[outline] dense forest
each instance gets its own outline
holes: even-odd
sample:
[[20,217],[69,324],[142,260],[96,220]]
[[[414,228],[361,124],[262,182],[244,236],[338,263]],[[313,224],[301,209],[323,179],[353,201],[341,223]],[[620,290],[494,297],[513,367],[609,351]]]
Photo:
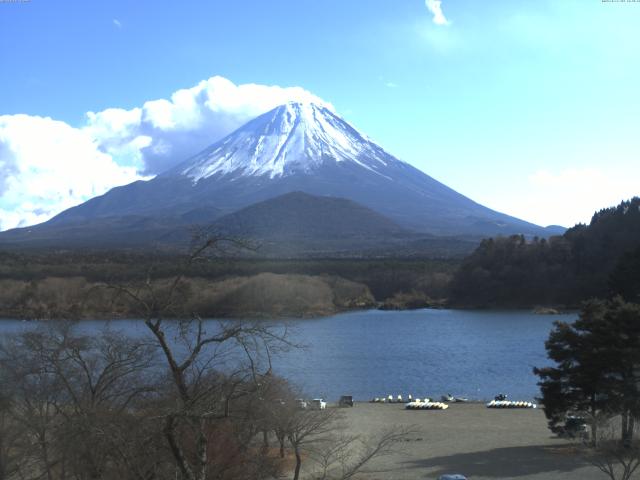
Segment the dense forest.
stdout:
[[184,306],[207,316],[308,316],[325,315],[356,308],[418,308],[427,306],[492,307],[530,308],[540,306],[576,309],[584,299],[620,294],[627,301],[640,301],[640,197],[595,213],[589,225],[578,224],[561,236],[528,239],[521,235],[485,239],[467,259],[370,258],[282,259],[239,258],[228,251],[218,251],[215,255],[191,264],[184,270],[183,257],[165,252],[83,251],[0,252],[0,317],[58,317],[61,311],[79,311],[78,305],[90,309],[78,316],[127,315],[134,314],[124,302],[116,309],[97,293],[96,287],[107,284],[137,284],[151,278],[161,284],[181,272],[185,274],[192,301]]
[[24,318],[129,316],[135,314],[126,300],[113,303],[105,285],[142,285],[149,277],[160,286],[179,274],[185,274],[184,286],[191,291],[184,308],[210,317],[313,316],[329,315],[342,311],[380,306],[384,308],[415,308],[441,303],[447,294],[447,287],[459,261],[443,259],[311,259],[285,260],[233,258],[224,256],[223,252],[186,266],[184,257],[176,255],[118,251],[73,252],[69,251],[29,252],[0,252],[0,317]]
[[640,297],[640,198],[636,197],[615,207],[604,209],[594,214],[589,225],[579,224],[567,231],[564,235],[545,239],[535,238],[529,241],[522,236],[499,237],[484,240],[474,253],[464,260],[451,282],[450,299],[453,304],[464,306],[489,307],[496,306],[525,307],[544,306],[575,307],[587,298],[604,297],[619,294],[629,301],[637,301]]

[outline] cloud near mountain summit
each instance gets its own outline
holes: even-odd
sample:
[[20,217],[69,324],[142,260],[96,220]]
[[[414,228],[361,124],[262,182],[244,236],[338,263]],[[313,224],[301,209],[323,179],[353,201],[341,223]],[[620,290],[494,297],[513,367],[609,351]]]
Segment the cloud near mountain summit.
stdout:
[[111,188],[155,175],[186,159],[208,145],[228,134],[251,119],[289,101],[314,102],[334,109],[330,104],[300,87],[284,87],[253,84],[236,85],[223,77],[216,76],[200,82],[192,88],[178,90],[167,99],[151,100],[134,109],[109,108],[99,112],[87,112],[85,124],[77,127],[46,117],[23,115],[0,115],[0,230],[31,225],[45,221],[63,210],[106,192]]
[[98,144],[100,149],[117,157],[127,158],[138,166],[142,173],[154,175],[162,172],[236,129],[251,119],[280,105],[292,101],[312,102],[329,105],[321,99],[300,87],[286,88],[253,84],[236,85],[224,78],[218,76],[202,81],[192,88],[179,90],[172,94],[170,98],[148,101],[141,107],[128,110],[114,108],[95,113],[90,111],[87,115],[87,124],[84,128]]

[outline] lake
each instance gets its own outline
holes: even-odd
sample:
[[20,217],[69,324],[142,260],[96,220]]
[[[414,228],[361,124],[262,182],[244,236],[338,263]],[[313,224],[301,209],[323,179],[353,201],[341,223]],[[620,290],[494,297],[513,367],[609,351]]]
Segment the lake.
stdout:
[[[274,371],[298,384],[311,397],[323,397],[333,401],[345,393],[359,400],[397,394],[437,398],[446,393],[481,400],[489,399],[498,393],[507,393],[511,399],[531,400],[539,394],[532,368],[549,364],[543,345],[555,320],[573,321],[577,315],[538,315],[521,311],[473,311],[424,309],[409,311],[360,311],[323,318],[285,321],[295,342],[307,346],[274,359]],[[113,327],[133,333],[144,331],[144,326],[136,320],[119,320],[110,323]],[[0,334],[32,327],[33,323],[5,320],[0,322]],[[98,321],[83,322],[83,329],[96,331],[105,323]]]

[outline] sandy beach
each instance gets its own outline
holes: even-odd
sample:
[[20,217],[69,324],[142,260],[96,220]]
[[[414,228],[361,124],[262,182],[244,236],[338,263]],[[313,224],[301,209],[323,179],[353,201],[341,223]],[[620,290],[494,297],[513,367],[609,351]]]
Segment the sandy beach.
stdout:
[[547,428],[544,413],[541,409],[489,409],[479,403],[453,404],[446,411],[419,411],[405,410],[403,404],[381,404],[357,403],[355,407],[344,409],[347,422],[353,433],[369,435],[395,425],[411,426],[417,432],[399,446],[398,453],[376,460],[369,470],[376,470],[366,478],[381,480],[392,480],[435,479],[443,473],[461,473],[472,479],[567,480],[590,480],[605,479],[604,475],[575,454],[571,442],[554,437]]

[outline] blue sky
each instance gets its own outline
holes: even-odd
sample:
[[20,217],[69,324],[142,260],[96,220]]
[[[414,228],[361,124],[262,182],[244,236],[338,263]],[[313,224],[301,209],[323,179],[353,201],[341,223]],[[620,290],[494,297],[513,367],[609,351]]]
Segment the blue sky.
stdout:
[[[465,0],[269,1],[115,1],[102,2],[34,0],[0,4],[0,229],[33,223],[118,184],[149,175],[172,160],[161,152],[172,151],[177,163],[189,148],[188,120],[171,133],[157,120],[131,134],[133,112],[152,118],[144,102],[170,98],[177,90],[193,88],[209,78],[219,76],[238,86],[249,84],[283,87],[282,91],[235,89],[216,83],[217,109],[229,109],[231,116],[207,116],[207,124],[198,123],[194,148],[212,142],[250,114],[258,113],[269,104],[292,92],[285,87],[299,87],[333,105],[339,114],[395,155],[482,204],[539,224],[571,224],[588,221],[593,211],[640,193],[640,27],[640,3],[593,0],[557,0],[480,2]],[[110,112],[90,120],[87,112]],[[41,131],[45,140],[32,144]]]

